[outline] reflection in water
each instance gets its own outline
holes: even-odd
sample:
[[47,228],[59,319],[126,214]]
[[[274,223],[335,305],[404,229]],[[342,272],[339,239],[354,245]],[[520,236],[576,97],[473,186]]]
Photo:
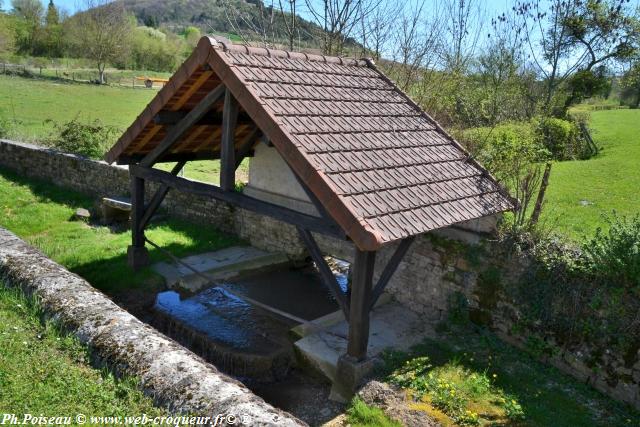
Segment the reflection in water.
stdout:
[[282,330],[290,327],[248,304],[236,296],[219,287],[214,287],[205,290],[194,296],[183,300],[176,291],[161,292],[157,296],[155,308],[179,321],[188,327],[205,335],[215,341],[235,349],[261,353],[266,350],[272,350],[276,344],[268,337],[276,338],[282,334]]

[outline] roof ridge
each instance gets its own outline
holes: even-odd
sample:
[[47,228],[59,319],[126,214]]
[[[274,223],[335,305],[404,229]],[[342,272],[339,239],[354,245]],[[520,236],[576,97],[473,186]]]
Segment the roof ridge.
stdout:
[[249,46],[245,44],[236,44],[223,37],[217,36],[205,36],[202,38],[207,38],[210,42],[213,48],[221,49],[226,52],[233,51],[253,55],[258,55],[272,57],[286,58],[319,62],[349,66],[370,67],[371,59],[367,58],[360,58],[319,55],[309,53],[288,51],[288,50]]

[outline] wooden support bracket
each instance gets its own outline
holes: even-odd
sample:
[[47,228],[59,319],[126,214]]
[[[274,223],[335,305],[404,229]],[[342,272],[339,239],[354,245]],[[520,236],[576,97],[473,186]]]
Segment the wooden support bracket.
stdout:
[[373,308],[389,282],[394,273],[415,239],[415,235],[402,240],[394,253],[388,262],[372,292],[371,298],[370,309],[374,309]]
[[345,293],[341,289],[334,275],[323,256],[322,253],[310,231],[300,227],[298,227],[298,232],[317,267],[320,273],[322,280],[325,285],[333,295],[344,314],[346,319],[349,320],[350,305]]

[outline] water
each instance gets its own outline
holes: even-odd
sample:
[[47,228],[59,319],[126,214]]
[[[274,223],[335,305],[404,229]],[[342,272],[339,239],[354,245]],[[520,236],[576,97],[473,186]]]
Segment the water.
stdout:
[[190,328],[205,335],[209,338],[219,343],[237,350],[261,354],[267,354],[277,347],[282,346],[278,343],[282,338],[282,332],[283,328],[287,330],[292,326],[268,315],[220,287],[216,287],[207,289],[192,297],[183,300],[176,291],[167,291],[158,294],[155,308],[174,318]]
[[306,320],[312,320],[338,310],[338,306],[322,283],[318,273],[312,267],[298,270],[284,270],[260,274],[204,290],[194,296],[183,298],[175,291],[160,292],[156,297],[154,326],[211,362],[223,371],[236,376],[268,381],[284,378],[293,363],[293,348],[288,333],[297,323],[266,310],[249,304],[242,299],[242,295]]

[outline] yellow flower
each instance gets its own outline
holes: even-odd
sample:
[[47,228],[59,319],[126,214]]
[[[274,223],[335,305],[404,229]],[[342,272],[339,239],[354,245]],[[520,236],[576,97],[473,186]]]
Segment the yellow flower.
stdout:
[[497,374],[494,373],[493,376],[493,378],[497,378]]

